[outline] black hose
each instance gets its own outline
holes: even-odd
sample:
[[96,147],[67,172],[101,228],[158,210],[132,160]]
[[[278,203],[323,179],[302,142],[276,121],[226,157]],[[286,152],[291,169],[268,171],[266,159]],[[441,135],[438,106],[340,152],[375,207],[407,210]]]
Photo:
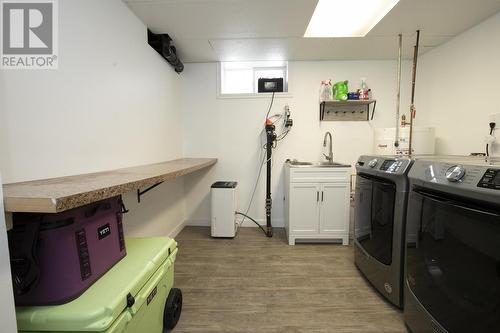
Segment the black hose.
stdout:
[[267,235],[267,234],[264,228],[255,220],[251,217],[243,213],[237,211],[236,213],[237,215],[241,215],[249,219],[255,223],[263,232]]

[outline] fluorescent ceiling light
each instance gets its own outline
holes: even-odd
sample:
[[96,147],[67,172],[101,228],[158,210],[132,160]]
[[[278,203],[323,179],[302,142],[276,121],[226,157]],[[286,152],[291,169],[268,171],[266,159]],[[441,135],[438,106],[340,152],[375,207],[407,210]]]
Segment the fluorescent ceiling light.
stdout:
[[306,31],[304,37],[364,37],[400,0],[319,0],[310,21]]

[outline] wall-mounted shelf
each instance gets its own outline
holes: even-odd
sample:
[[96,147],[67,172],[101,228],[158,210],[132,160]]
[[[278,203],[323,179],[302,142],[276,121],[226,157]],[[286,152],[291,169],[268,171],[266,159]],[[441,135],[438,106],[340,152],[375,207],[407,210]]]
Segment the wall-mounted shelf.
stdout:
[[3,185],[5,212],[29,212],[56,213],[111,197],[153,186],[162,182],[174,179],[211,166],[218,161],[214,158],[186,158],[165,162],[95,173],[8,184]]
[[[375,112],[376,100],[352,100],[340,101],[334,100],[336,101],[325,101],[320,104],[320,121],[365,121],[372,120]],[[370,105],[372,110],[370,111]]]

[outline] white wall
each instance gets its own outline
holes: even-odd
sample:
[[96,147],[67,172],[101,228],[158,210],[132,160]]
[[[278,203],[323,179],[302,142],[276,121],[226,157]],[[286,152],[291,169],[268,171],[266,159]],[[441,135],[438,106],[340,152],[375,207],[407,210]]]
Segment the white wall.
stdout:
[[472,152],[485,152],[484,138],[489,132],[489,114],[500,112],[500,103],[498,99],[500,82],[500,66],[498,60],[500,56],[500,44],[498,40],[500,33],[500,13],[425,54],[421,58],[418,71],[416,100],[417,112],[416,125],[432,126],[436,128],[436,152],[442,154],[468,154]]
[[[59,0],[59,69],[51,71],[35,70],[22,70],[0,71],[0,166],[5,183],[107,170],[168,160],[182,157],[182,120],[179,102],[180,78],[164,60],[148,45],[146,28],[120,0]],[[181,180],[164,184],[144,196],[143,202],[138,206],[133,194],[124,196],[131,213],[125,216],[125,232],[130,235],[164,235],[172,232],[184,219],[184,202],[182,198],[183,182]]]
[[[14,301],[10,266],[9,251],[7,243],[6,224],[3,214],[0,214],[0,298],[2,302],[0,314],[0,322],[2,326],[2,332],[9,333],[17,332],[17,327],[15,318]],[[3,203],[3,194],[1,186],[0,189],[0,212],[2,212],[4,208]],[[1,183],[1,176],[0,178],[0,185]]]
[[[332,131],[334,146],[334,160],[354,165],[359,155],[372,153],[372,128],[395,126],[396,61],[326,61],[324,62],[289,62],[289,83],[291,98],[279,98],[275,100],[272,113],[282,112],[285,103],[290,106],[294,123],[292,130],[286,139],[281,142],[274,154],[273,179],[273,225],[283,226],[283,163],[288,157],[306,161],[317,161],[323,159],[322,152],[326,152],[322,146],[323,136],[326,131]],[[238,209],[245,210],[258,172],[260,151],[260,142],[259,133],[262,129],[270,98],[220,99],[216,98],[216,76],[217,66],[213,62],[203,64],[191,64],[182,75],[184,122],[184,153],[188,156],[214,156],[219,158],[219,162],[206,176],[196,175],[186,178],[186,191],[187,219],[189,224],[207,225],[210,217],[208,189],[214,180],[234,180],[239,182]],[[368,85],[372,89],[377,100],[377,108],[373,122],[319,122],[318,90],[321,80],[331,78],[333,82],[348,79],[353,88],[357,88],[361,77],[366,77]],[[265,175],[264,170],[250,215],[264,221]],[[403,82],[403,100],[408,102],[409,74],[409,65],[405,62]],[[408,103],[403,103],[402,110],[406,110]]]

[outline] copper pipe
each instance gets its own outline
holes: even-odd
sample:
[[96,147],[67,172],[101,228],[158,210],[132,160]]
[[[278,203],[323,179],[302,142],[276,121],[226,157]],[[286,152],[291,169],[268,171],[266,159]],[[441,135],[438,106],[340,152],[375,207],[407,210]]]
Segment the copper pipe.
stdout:
[[401,127],[406,127],[404,126],[410,125],[410,123],[406,121],[406,115],[402,115],[401,118]]
[[416,44],[414,47],[413,68],[412,69],[412,87],[411,96],[410,115],[409,148],[408,155],[411,156],[413,152],[412,153],[413,131],[413,120],[415,116],[416,112],[415,103],[414,105],[415,92],[416,74],[417,68],[418,52],[419,46],[420,30],[417,30]]

